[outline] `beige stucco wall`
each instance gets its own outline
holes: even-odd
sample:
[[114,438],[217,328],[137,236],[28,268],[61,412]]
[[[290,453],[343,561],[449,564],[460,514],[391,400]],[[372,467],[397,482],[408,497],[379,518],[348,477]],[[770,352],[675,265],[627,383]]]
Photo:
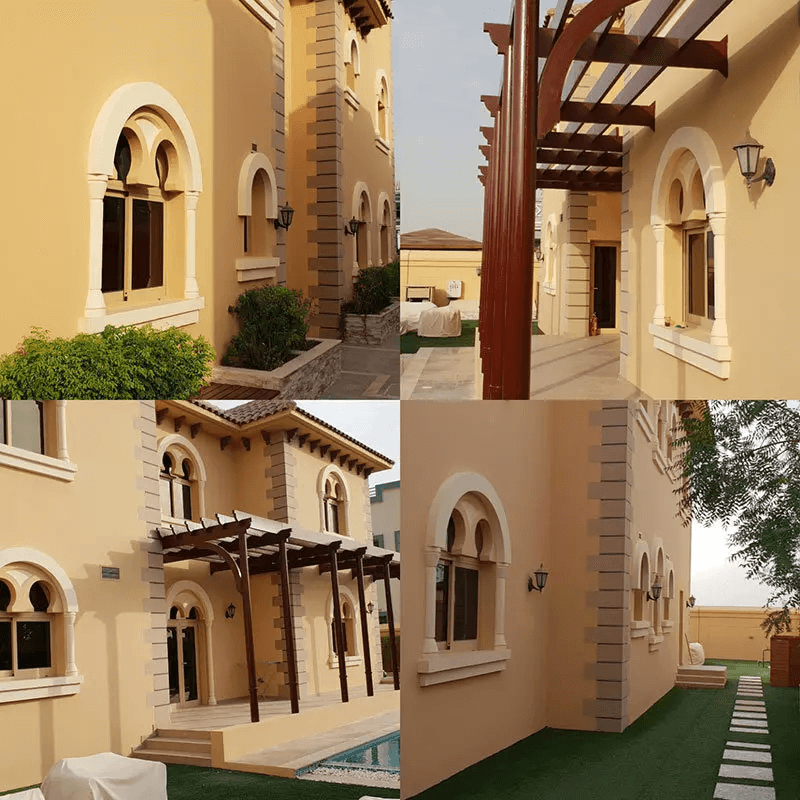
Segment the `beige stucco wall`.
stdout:
[[[384,535],[384,547],[392,550],[396,549],[395,532],[401,530],[401,504],[402,494],[400,485],[393,482],[386,484],[379,484],[375,487],[377,491],[370,501],[373,535]],[[393,613],[395,626],[399,632],[401,616],[401,582],[395,579],[390,581]],[[384,584],[381,580],[376,586],[379,608],[383,610],[387,609]]]
[[[770,640],[760,627],[767,613],[763,608],[695,606],[689,613],[689,633],[691,641],[702,643],[706,658],[759,661],[764,656],[769,661]],[[792,630],[797,630],[800,623],[800,614],[792,613]]]
[[[631,141],[629,187],[630,213],[624,236],[629,252],[629,357],[623,359],[623,375],[654,397],[676,394],[690,398],[787,396],[796,393],[798,375],[796,363],[783,357],[786,332],[794,327],[796,312],[792,299],[799,291],[795,247],[787,210],[793,207],[800,173],[794,130],[797,124],[796,78],[800,64],[800,40],[796,4],[791,0],[769,0],[759,5],[757,25],[748,10],[732,4],[703,33],[703,38],[714,40],[728,36],[729,76],[682,70],[667,71],[637,102],[657,102],[656,132],[637,129]],[[654,178],[661,154],[674,131],[687,126],[699,128],[710,136],[716,149],[717,164],[724,178],[724,195],[727,208],[726,243],[727,322],[732,356],[729,379],[723,380],[656,349],[648,329],[655,307],[655,240],[650,224]],[[747,129],[765,146],[762,156],[774,158],[778,176],[773,187],[757,184],[748,191],[732,147],[742,140]]]
[[[79,606],[75,626],[75,662],[83,680],[79,694],[2,704],[0,714],[7,734],[0,769],[0,792],[39,782],[57,759],[110,751],[127,755],[154,728],[154,681],[149,667],[159,651],[151,642],[151,612],[159,611],[149,599],[146,539],[144,476],[141,460],[143,423],[138,402],[71,402],[66,407],[68,457],[78,467],[72,483],[0,465],[0,494],[5,500],[0,548],[25,547],[38,550],[55,560],[73,583]],[[120,568],[120,581],[101,580],[101,565]]]
[[401,298],[405,300],[407,286],[435,286],[433,301],[438,306],[448,306],[447,283],[451,280],[462,280],[462,295],[457,299],[478,301],[480,294],[480,271],[482,255],[481,250],[401,250],[400,258],[401,264]]

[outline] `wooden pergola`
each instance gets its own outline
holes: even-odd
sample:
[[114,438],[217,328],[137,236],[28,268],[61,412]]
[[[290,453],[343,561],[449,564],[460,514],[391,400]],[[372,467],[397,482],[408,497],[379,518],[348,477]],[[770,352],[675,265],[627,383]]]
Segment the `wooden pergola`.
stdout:
[[[705,41],[697,38],[732,0],[695,0],[673,20],[672,15],[683,0],[593,0],[581,6],[571,0],[560,0],[544,26],[540,26],[540,0],[515,0],[509,25],[486,23],[485,29],[504,61],[500,95],[481,98],[494,120],[493,126],[480,128],[488,144],[480,147],[489,164],[480,168],[479,180],[485,185],[483,254],[479,324],[485,399],[528,399],[530,395],[531,338],[536,188],[619,193],[622,189],[623,142],[618,126],[655,127],[655,104],[642,105],[635,102],[662,72],[670,67],[718,71],[728,77],[727,40]],[[627,33],[614,32],[615,24],[627,6],[640,1],[643,11]],[[576,100],[575,93],[585,74],[596,63],[607,64],[584,99]],[[624,84],[620,79],[628,68],[634,69]]]
[[162,544],[164,563],[173,563],[189,560],[208,561],[212,573],[230,570],[242,600],[251,722],[259,721],[250,581],[252,575],[276,572],[280,574],[281,602],[288,677],[292,713],[299,713],[299,682],[290,590],[290,571],[316,565],[320,574],[330,573],[333,602],[334,628],[342,702],[349,701],[339,587],[339,571],[350,571],[357,582],[359,601],[363,656],[368,697],[374,695],[368,619],[365,596],[365,579],[383,580],[385,585],[394,688],[399,690],[399,671],[390,584],[390,578],[400,578],[400,556],[395,552],[361,544],[351,539],[321,532],[306,531],[296,527],[287,527],[275,521],[234,511],[233,516],[217,515],[216,520],[189,521],[157,530]]

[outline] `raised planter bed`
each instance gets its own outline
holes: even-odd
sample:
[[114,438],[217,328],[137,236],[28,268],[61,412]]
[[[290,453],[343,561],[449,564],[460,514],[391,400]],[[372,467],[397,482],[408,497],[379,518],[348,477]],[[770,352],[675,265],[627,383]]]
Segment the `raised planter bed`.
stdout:
[[296,356],[277,369],[270,371],[221,366],[214,367],[212,371],[212,382],[200,394],[201,399],[317,399],[336,381],[341,371],[341,343],[337,340],[316,340],[315,346],[306,351],[298,352]]
[[377,314],[369,315],[345,314],[344,341],[353,343],[375,345],[381,344],[392,336],[399,335],[400,325],[400,301],[396,301]]

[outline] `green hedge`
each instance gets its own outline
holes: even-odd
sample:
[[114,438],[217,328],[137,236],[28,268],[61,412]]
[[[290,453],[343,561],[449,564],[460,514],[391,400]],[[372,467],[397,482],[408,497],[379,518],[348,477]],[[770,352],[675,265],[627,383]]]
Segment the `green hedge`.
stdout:
[[0,397],[11,399],[187,399],[198,394],[204,382],[210,375],[215,353],[203,336],[196,339],[176,327],[158,331],[149,326],[140,328],[107,326],[100,334],[79,334],[72,338],[52,338],[47,331],[35,328],[16,352],[0,357]]
[[378,313],[389,305],[392,297],[399,296],[400,292],[400,275],[399,262],[395,262],[386,266],[375,266],[362,269],[356,277],[354,284],[353,300],[344,303],[342,307],[342,314],[357,314],[362,315]]
[[222,365],[262,370],[272,370],[282,365],[292,357],[292,351],[307,349],[306,338],[309,327],[308,320],[311,307],[310,301],[304,299],[299,291],[279,286],[267,286],[249,290],[240,295],[235,305],[228,310],[239,318],[240,332],[233,337],[222,360]]

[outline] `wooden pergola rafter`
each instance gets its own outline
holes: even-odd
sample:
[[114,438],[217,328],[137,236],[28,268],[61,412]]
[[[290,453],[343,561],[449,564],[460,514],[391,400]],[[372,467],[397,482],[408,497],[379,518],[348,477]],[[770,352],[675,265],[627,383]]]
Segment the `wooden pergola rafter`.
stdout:
[[[479,180],[485,185],[484,242],[481,276],[480,351],[484,378],[484,399],[527,399],[530,395],[530,321],[532,313],[533,255],[536,187],[580,191],[622,191],[622,126],[656,128],[656,108],[635,103],[658,76],[669,67],[728,73],[727,38],[706,41],[697,38],[732,0],[691,0],[673,20],[672,15],[683,0],[642,0],[642,13],[625,34],[614,28],[626,8],[639,0],[591,0],[578,8],[572,0],[559,0],[546,28],[539,26],[539,0],[514,0],[510,25],[487,23],[484,27],[504,61],[500,94],[480,97],[493,118],[493,126],[480,128],[488,144],[479,146],[489,163],[479,168]],[[576,96],[576,91],[592,63],[606,65],[586,96]],[[627,68],[633,71],[624,84],[619,80]]]
[[[332,596],[339,599],[339,571],[350,571],[357,582],[365,674],[368,697],[374,694],[368,620],[365,598],[365,580],[383,578],[386,586],[393,673],[395,688],[399,690],[399,669],[389,580],[400,577],[399,554],[376,547],[364,545],[329,533],[304,531],[294,527],[284,527],[279,523],[234,511],[232,517],[217,515],[215,520],[189,521],[158,529],[165,564],[191,560],[202,560],[209,563],[211,573],[230,571],[242,600],[251,721],[259,721],[250,581],[253,575],[277,572],[280,576],[281,605],[283,614],[283,630],[292,713],[299,713],[299,692],[298,669],[290,587],[290,571],[316,565],[321,573],[330,573]],[[344,645],[343,625],[340,602],[333,602],[333,626],[338,660],[342,702],[349,702]]]

